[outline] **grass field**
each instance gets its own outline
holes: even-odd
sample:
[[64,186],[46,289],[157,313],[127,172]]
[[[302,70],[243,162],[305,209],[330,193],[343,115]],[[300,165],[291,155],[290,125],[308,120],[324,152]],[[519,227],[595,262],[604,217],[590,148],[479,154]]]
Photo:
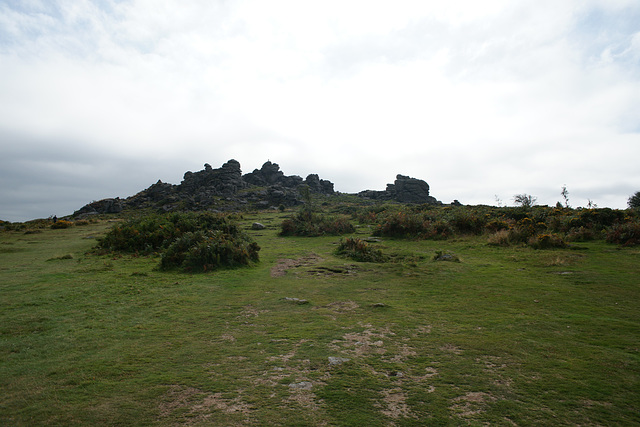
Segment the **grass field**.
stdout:
[[[87,252],[113,223],[107,221],[29,234],[19,231],[0,232],[0,425],[309,425],[366,426],[391,425],[640,425],[640,250],[596,241],[580,243],[564,249],[538,250],[522,245],[503,247],[488,246],[486,236],[469,236],[440,241],[381,238],[370,244],[391,256],[394,262],[372,263],[351,261],[334,255],[340,237],[279,237],[278,232],[285,213],[245,214],[240,224],[261,246],[259,265],[198,275],[157,271],[158,257],[97,255]],[[435,251],[447,251],[459,257],[460,262],[433,261]],[[366,225],[358,226],[354,235],[366,239],[372,232]],[[254,220],[267,226],[266,230],[250,230]]]

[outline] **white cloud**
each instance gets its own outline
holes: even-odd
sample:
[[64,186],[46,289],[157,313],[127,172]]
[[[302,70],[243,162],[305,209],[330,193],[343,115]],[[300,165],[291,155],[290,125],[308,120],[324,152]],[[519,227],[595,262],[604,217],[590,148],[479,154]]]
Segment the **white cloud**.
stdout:
[[[35,154],[51,143],[63,157],[81,155],[83,164],[109,182],[108,171],[99,167],[101,160],[137,166],[136,180],[129,179],[123,197],[160,179],[180,179],[184,171],[237,158],[247,173],[269,159],[279,163],[286,174],[316,173],[335,182],[337,190],[353,192],[367,188],[382,188],[400,172],[428,180],[433,195],[446,202],[455,198],[465,203],[494,203],[495,193],[507,202],[516,193],[537,191],[540,202],[554,203],[563,184],[587,194],[590,186],[614,207],[625,207],[629,189],[640,186],[640,175],[634,162],[639,153],[640,38],[637,26],[640,8],[636,1],[460,1],[441,2],[319,1],[224,1],[67,1],[0,4],[0,132],[17,136]],[[5,160],[32,168],[22,151]],[[100,193],[105,185],[93,181],[86,191]],[[72,176],[54,165],[48,173]]]

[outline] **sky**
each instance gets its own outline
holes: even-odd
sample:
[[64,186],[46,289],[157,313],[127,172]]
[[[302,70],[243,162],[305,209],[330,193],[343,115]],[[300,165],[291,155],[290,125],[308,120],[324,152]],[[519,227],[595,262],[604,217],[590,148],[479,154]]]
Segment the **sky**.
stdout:
[[640,189],[640,0],[451,0],[445,1],[275,0],[0,0],[0,220],[17,221],[69,214],[96,199],[132,196],[159,180],[179,185],[185,172],[202,170],[206,162],[217,168],[230,159],[238,159],[245,174],[271,160],[287,175],[318,174],[344,193],[383,189],[401,173],[429,183],[432,196],[446,203],[514,205],[514,194],[535,195],[539,204],[556,205],[566,185],[570,205],[626,208],[628,198]]

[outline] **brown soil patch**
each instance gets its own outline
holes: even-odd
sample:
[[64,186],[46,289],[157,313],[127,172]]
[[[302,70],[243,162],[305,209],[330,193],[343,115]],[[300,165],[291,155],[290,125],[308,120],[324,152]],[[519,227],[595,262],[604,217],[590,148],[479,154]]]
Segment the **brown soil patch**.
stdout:
[[[344,335],[342,340],[335,340],[331,342],[330,347],[336,351],[342,351],[360,356],[359,355],[374,353],[372,354],[383,354],[387,351],[384,347],[384,340],[389,335],[396,335],[387,329],[376,331],[373,329],[365,329],[364,331],[355,333],[348,333]],[[371,325],[366,325],[365,327],[371,327]]]
[[271,277],[281,277],[285,275],[287,271],[291,269],[296,268],[314,265],[322,260],[322,258],[316,254],[312,253],[303,257],[295,259],[279,259],[274,267],[271,268]]
[[466,417],[472,416],[480,413],[484,411],[487,404],[489,402],[495,401],[495,398],[487,393],[481,392],[470,392],[462,396],[453,399],[453,404],[451,408],[461,416]]
[[[220,411],[227,414],[236,414],[248,415],[252,409],[250,405],[242,401],[240,396],[230,399],[223,398],[221,393],[208,394],[198,389],[191,387],[185,387],[174,385],[167,392],[165,396],[164,402],[160,404],[159,409],[161,418],[170,417],[174,412],[179,411],[183,414],[180,424],[184,425],[197,424],[205,421],[212,416],[211,411]],[[243,424],[249,423],[251,419],[245,418]]]
[[383,400],[387,407],[381,411],[386,416],[396,419],[401,418],[417,418],[411,411],[409,407],[406,403],[406,395],[401,388],[394,388],[381,391],[383,395]]

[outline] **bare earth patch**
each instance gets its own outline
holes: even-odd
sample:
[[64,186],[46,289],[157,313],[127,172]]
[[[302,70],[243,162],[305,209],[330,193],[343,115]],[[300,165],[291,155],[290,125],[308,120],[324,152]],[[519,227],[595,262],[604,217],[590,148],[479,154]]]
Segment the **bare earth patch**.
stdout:
[[285,275],[287,271],[291,269],[296,268],[313,265],[321,261],[322,259],[319,255],[312,253],[303,257],[295,259],[279,259],[274,267],[272,267],[270,273],[272,277],[281,277]]
[[495,401],[495,398],[487,393],[481,392],[470,392],[462,396],[460,396],[454,399],[451,408],[462,417],[469,417],[480,413],[484,411],[487,403],[490,402]]
[[[348,333],[344,335],[342,340],[335,340],[331,342],[330,347],[337,351],[341,350],[345,352],[357,355],[370,354],[383,354],[387,351],[384,347],[384,339],[389,335],[395,335],[386,328],[378,332],[371,328],[360,332]],[[371,325],[366,326],[371,327]]]
[[252,421],[246,416],[250,414],[252,406],[242,401],[240,396],[230,399],[223,398],[221,393],[208,394],[198,389],[191,387],[185,387],[174,385],[167,391],[164,401],[159,407],[161,418],[166,418],[171,416],[175,412],[179,411],[184,417],[179,424],[184,425],[188,425],[204,422],[212,416],[212,411],[219,411],[228,414],[240,414],[245,416],[241,424],[245,425]]
[[385,415],[394,419],[403,418],[416,418],[406,403],[406,395],[401,388],[390,389],[382,390],[383,400],[387,407],[381,411]]

